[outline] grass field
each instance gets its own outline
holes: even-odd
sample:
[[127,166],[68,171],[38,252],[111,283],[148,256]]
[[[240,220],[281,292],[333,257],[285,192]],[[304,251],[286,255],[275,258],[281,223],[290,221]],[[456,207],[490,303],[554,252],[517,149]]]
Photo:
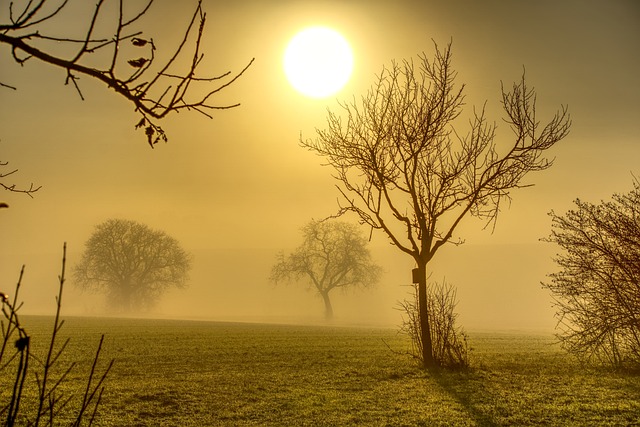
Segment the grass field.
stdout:
[[[64,335],[73,337],[64,358],[82,362],[67,385],[69,390],[81,387],[101,333],[106,333],[104,360],[115,357],[116,362],[107,380],[107,387],[96,426],[476,426],[528,425],[573,426],[640,425],[640,376],[585,368],[568,358],[556,345],[552,336],[508,333],[470,333],[473,369],[465,372],[445,372],[430,374],[417,369],[415,362],[406,356],[392,352],[388,346],[400,352],[408,348],[408,341],[393,330],[155,320],[68,318],[63,328]],[[50,328],[51,318],[25,317],[25,323],[32,333],[34,350],[38,351]]]

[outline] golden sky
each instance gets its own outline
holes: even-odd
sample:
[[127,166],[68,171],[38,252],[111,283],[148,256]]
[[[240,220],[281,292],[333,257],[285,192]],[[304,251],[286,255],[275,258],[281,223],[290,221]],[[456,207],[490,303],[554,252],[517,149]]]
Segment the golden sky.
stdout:
[[[33,198],[4,192],[0,196],[12,206],[0,212],[0,283],[11,288],[23,263],[27,264],[24,294],[27,305],[42,310],[53,305],[62,243],[68,241],[71,266],[96,224],[113,217],[132,219],[166,231],[196,256],[189,290],[168,294],[156,314],[210,318],[322,318],[321,300],[295,287],[275,288],[266,281],[277,251],[298,245],[302,224],[335,213],[337,196],[329,169],[321,167],[322,160],[298,146],[299,136],[312,138],[315,128],[324,126],[327,108],[335,109],[337,100],[349,100],[365,93],[384,64],[433,52],[433,40],[442,47],[452,39],[454,62],[460,84],[465,82],[468,108],[486,103],[491,119],[498,123],[498,140],[509,144],[510,133],[500,114],[500,82],[510,85],[525,69],[528,82],[537,89],[539,119],[548,120],[561,104],[568,104],[573,121],[571,135],[554,149],[555,166],[526,180],[537,185],[514,193],[511,209],[503,211],[493,235],[470,220],[459,232],[467,244],[443,249],[433,264],[434,279],[445,277],[458,287],[460,317],[465,328],[551,328],[555,323],[550,299],[538,284],[555,268],[549,259],[555,249],[537,241],[550,232],[549,210],[567,211],[576,197],[595,202],[631,188],[632,172],[640,177],[640,5],[636,0],[588,1],[510,1],[506,0],[408,1],[324,1],[204,0],[207,24],[203,41],[204,67],[213,75],[242,69],[253,56],[256,61],[244,76],[220,95],[220,103],[241,102],[240,108],[215,113],[213,120],[192,112],[171,116],[162,124],[171,139],[151,150],[140,132],[133,129],[138,119],[130,105],[111,91],[84,77],[80,80],[85,102],[65,82],[65,72],[30,60],[22,68],[13,62],[6,46],[0,46],[0,81],[17,87],[16,92],[0,87],[0,159],[19,169],[12,181],[25,187],[32,182],[43,187]],[[355,52],[352,80],[335,96],[320,100],[304,97],[289,86],[281,66],[286,44],[297,31],[312,25],[328,25],[343,34]],[[334,294],[336,318],[352,323],[397,324],[396,301],[406,295],[412,261],[390,247],[383,235],[373,235],[374,255],[387,272],[378,288],[365,294]],[[148,35],[168,44],[177,39],[196,2],[156,0]],[[101,313],[98,303],[71,290],[68,311],[77,314]],[[79,20],[68,19],[63,28],[73,28]]]

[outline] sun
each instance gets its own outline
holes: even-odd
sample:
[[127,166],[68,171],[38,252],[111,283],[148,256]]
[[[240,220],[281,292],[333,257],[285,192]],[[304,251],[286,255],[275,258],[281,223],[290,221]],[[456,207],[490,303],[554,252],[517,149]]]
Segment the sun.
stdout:
[[353,68],[353,56],[350,45],[341,34],[331,28],[323,27],[310,27],[299,32],[290,41],[285,51],[283,64],[286,76],[291,85],[302,94],[314,98],[324,98],[336,93],[349,81]]

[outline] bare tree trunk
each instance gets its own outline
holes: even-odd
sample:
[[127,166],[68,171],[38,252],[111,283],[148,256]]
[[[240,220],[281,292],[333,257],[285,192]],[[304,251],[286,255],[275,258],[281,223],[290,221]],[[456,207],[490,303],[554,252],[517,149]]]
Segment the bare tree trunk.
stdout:
[[422,354],[423,366],[428,369],[434,368],[436,364],[433,354],[431,331],[428,313],[427,294],[426,269],[426,263],[418,263],[418,303],[419,311],[420,333],[420,337],[422,345]]
[[122,313],[129,313],[132,311],[133,301],[133,291],[132,287],[128,281],[120,285],[121,289],[119,295],[120,301],[114,306],[119,308]]
[[333,317],[333,310],[331,302],[329,296],[329,291],[320,292],[323,299],[325,306],[325,319],[330,321]]

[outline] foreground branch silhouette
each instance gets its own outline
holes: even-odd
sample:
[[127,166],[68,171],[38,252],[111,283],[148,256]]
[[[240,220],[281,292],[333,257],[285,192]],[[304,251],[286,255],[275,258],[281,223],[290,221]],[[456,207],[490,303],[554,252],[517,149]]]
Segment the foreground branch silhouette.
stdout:
[[[0,159],[0,188],[15,193],[20,193],[28,195],[29,197],[33,197],[33,193],[37,192],[42,186],[37,186],[31,183],[29,187],[19,187],[14,183],[7,183],[6,178],[14,174],[19,171],[15,169],[2,170],[9,165],[9,162],[1,161]],[[7,208],[8,204],[0,201],[0,208]]]
[[[199,1],[177,48],[162,62],[158,61],[158,49],[152,37],[141,30],[141,21],[155,1],[150,0],[139,10],[134,13],[127,11],[123,1],[98,0],[86,22],[83,36],[65,35],[56,35],[52,29],[66,30],[58,20],[74,5],[66,0],[41,0],[36,1],[10,2],[0,10],[0,43],[10,46],[13,60],[22,65],[33,59],[47,63],[66,71],[66,84],[72,84],[82,99],[84,99],[79,83],[79,76],[87,76],[100,81],[133,104],[137,113],[141,116],[135,127],[143,130],[151,148],[160,141],[167,141],[167,136],[158,123],[170,113],[185,110],[194,110],[210,118],[212,111],[237,107],[240,103],[218,104],[213,100],[214,96],[233,83],[250,67],[252,58],[243,69],[235,73],[228,71],[216,76],[199,75],[199,67],[204,56],[200,49],[206,21],[206,16]],[[0,85],[6,89],[17,89],[12,84],[3,81],[0,74]],[[112,13],[107,7],[117,3],[117,13]],[[113,33],[104,33],[105,25],[114,28]]]
[[[74,370],[76,363],[72,363],[61,372],[56,372],[60,357],[68,345],[69,337],[59,346],[57,339],[64,322],[60,317],[65,279],[66,261],[66,243],[63,248],[62,267],[59,279],[59,289],[56,301],[56,311],[47,352],[43,360],[31,352],[31,338],[20,319],[18,312],[22,305],[18,300],[24,272],[23,266],[11,300],[8,294],[0,292],[0,302],[4,319],[1,323],[2,339],[0,346],[0,377],[10,378],[11,372],[15,371],[9,394],[6,387],[0,394],[0,418],[4,419],[5,426],[24,425],[54,425],[63,412],[68,415],[73,396],[61,386]],[[115,360],[110,361],[102,373],[98,372],[97,368],[104,338],[104,334],[100,339],[80,402],[73,413],[72,426],[92,425],[97,413],[104,389],[104,382]],[[21,406],[23,397],[30,385],[35,388],[37,408]],[[28,375],[33,369],[34,364],[36,368],[32,382],[27,382]],[[3,402],[6,397],[9,402]],[[1,384],[6,385],[4,379]]]

